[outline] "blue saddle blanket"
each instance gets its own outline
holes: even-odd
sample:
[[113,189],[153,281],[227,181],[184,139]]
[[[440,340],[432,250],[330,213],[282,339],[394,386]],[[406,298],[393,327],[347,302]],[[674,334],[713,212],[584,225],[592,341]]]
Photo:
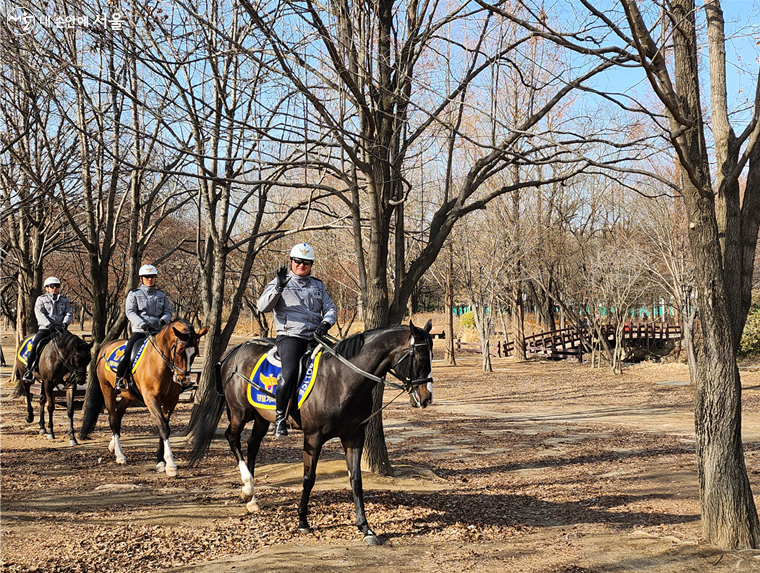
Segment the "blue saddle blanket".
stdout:
[[[116,372],[119,364],[124,357],[127,341],[123,341],[120,345],[114,347],[106,357],[105,361],[107,369],[113,372]],[[148,337],[142,341],[137,350],[131,373],[135,372],[143,356],[148,342]]]
[[[274,397],[277,385],[277,378],[282,368],[270,362],[265,353],[258,361],[249,378],[250,382],[247,392],[247,397],[250,404],[256,407],[266,409],[275,409],[276,405]],[[317,375],[322,351],[320,351],[311,360],[297,392],[299,410],[311,392]]]
[[28,363],[28,359],[33,345],[33,341],[35,334],[26,337],[22,342],[19,348],[17,356],[20,362],[26,366]]

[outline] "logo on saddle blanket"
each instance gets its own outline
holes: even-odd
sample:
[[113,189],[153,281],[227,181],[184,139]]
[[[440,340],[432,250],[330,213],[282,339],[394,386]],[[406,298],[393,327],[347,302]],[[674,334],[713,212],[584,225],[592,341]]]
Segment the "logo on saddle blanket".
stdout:
[[[281,370],[281,367],[273,364],[267,360],[267,354],[264,354],[257,363],[249,379],[251,383],[248,386],[247,397],[250,404],[263,409],[275,409],[276,405],[274,397],[277,385],[277,377]],[[311,361],[298,388],[298,408],[300,408],[311,392],[317,373],[322,352],[321,350]]]
[[26,337],[22,342],[18,351],[17,356],[20,362],[26,366],[28,365],[28,359],[33,345],[33,341],[35,334]]
[[[123,358],[127,343],[125,340],[123,343],[113,348],[107,356],[105,360],[106,368],[115,373],[117,370],[119,364]],[[144,351],[147,346],[148,341],[147,337],[139,346],[131,372],[135,372],[144,354]]]

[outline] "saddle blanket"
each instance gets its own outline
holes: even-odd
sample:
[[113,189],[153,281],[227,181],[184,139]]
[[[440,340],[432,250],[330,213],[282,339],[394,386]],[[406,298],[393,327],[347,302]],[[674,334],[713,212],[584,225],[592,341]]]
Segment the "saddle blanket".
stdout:
[[31,352],[33,344],[34,334],[25,337],[19,348],[17,355],[18,360],[24,365],[27,366],[28,364],[28,358]]
[[[119,364],[123,358],[126,347],[127,341],[124,342],[112,349],[105,359],[106,368],[112,372],[116,372]],[[143,356],[148,343],[148,337],[142,341],[138,348],[131,372],[135,372]]]
[[[281,366],[273,364],[268,360],[268,355],[264,354],[258,361],[249,378],[250,382],[248,386],[247,397],[250,404],[256,407],[264,409],[276,409],[276,404],[274,397],[277,385],[277,377],[281,370]],[[298,399],[297,403],[299,410],[311,392],[317,374],[322,350],[312,359],[300,385],[297,394]]]

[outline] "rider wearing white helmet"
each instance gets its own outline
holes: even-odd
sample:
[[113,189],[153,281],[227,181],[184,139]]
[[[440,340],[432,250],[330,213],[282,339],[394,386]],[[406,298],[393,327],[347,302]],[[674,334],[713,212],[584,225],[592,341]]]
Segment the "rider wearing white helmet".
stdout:
[[337,308],[327,293],[324,285],[320,279],[310,276],[315,257],[314,248],[305,243],[294,245],[290,253],[290,270],[286,265],[280,268],[275,279],[269,283],[258,300],[258,310],[263,313],[273,310],[277,336],[276,343],[282,365],[281,378],[278,382],[276,393],[276,405],[275,436],[287,435],[287,427],[286,420],[292,398],[298,383],[299,363],[314,333],[322,337],[337,320]]
[[61,282],[57,277],[50,276],[44,282],[45,293],[36,298],[35,307],[35,313],[39,328],[35,336],[27,362],[27,368],[23,377],[26,381],[33,381],[33,373],[36,369],[39,355],[38,350],[45,341],[51,337],[53,333],[65,329],[71,324],[73,317],[73,311],[68,299],[60,294]]
[[145,264],[139,270],[140,286],[128,293],[125,304],[126,314],[132,328],[132,334],[128,341],[122,358],[117,368],[115,390],[119,392],[127,389],[125,376],[130,365],[132,349],[136,343],[149,335],[157,334],[161,328],[172,320],[172,306],[166,294],[155,287],[157,272],[156,266]]

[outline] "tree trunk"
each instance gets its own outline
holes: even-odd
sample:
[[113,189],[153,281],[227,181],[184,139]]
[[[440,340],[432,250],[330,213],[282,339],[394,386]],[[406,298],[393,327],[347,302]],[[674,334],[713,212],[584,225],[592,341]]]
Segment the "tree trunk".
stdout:
[[445,339],[444,364],[451,366],[456,365],[453,322],[454,296],[453,273],[453,257],[452,246],[448,247],[448,270],[446,278],[446,302],[445,306],[447,311],[447,318],[445,326]]
[[511,323],[512,329],[512,333],[514,344],[514,356],[519,361],[526,361],[525,343],[524,322],[524,310],[522,296],[522,290],[519,282],[515,281],[512,288],[512,298],[513,315]]

